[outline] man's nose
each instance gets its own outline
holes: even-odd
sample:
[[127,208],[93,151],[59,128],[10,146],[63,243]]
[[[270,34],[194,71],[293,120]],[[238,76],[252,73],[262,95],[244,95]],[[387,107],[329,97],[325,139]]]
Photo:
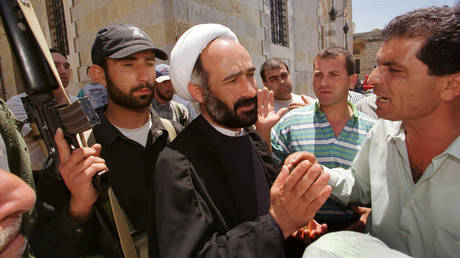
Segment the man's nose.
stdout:
[[330,84],[330,80],[329,76],[323,76],[320,80],[320,86],[325,87],[325,86],[329,86]]
[[150,76],[153,79],[155,75],[155,73],[151,67],[147,66],[143,65],[145,66],[142,66],[138,69],[137,74],[138,80],[142,82],[147,82],[150,80]]
[[2,190],[0,190],[1,194],[0,199],[0,220],[1,220],[10,215],[17,213],[22,213],[30,210],[33,206],[36,200],[35,193],[30,186],[25,183],[22,179],[11,173],[0,169],[0,182]]
[[65,65],[59,64],[57,65],[56,66],[57,70],[59,74],[63,74],[66,73],[66,68],[63,66]]
[[382,78],[381,69],[383,69],[383,67],[381,66],[376,66],[373,70],[369,75],[367,80],[367,84],[374,86],[379,85],[383,82]]
[[243,77],[245,78],[241,84],[240,85],[241,91],[242,89],[242,94],[240,95],[247,97],[254,97],[257,93],[257,91],[254,80],[251,79],[251,78]]

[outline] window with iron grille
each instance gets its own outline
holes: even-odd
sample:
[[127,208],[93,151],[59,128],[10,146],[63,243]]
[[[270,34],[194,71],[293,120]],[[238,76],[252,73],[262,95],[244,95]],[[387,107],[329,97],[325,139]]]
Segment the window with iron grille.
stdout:
[[64,8],[62,0],[47,0],[48,20],[49,24],[51,41],[52,47],[67,55],[69,54],[68,48],[68,44],[66,28],[65,19]]
[[287,0],[270,0],[271,25],[272,38],[272,42],[275,44],[288,47],[288,43],[287,10]]

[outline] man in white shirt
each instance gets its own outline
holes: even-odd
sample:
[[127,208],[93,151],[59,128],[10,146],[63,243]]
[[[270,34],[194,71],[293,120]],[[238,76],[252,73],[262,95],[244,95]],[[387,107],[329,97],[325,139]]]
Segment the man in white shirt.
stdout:
[[[457,257],[460,252],[460,220],[458,216],[460,212],[460,187],[459,169],[460,165],[460,80],[460,37],[458,33],[460,5],[452,7],[434,7],[416,10],[394,18],[383,30],[384,43],[377,54],[378,65],[369,76],[368,83],[373,85],[376,97],[377,113],[380,118],[374,126],[351,165],[351,170],[335,169],[323,169],[331,175],[329,183],[333,188],[333,195],[343,203],[358,202],[372,205],[372,212],[369,218],[367,227],[371,235],[381,240],[389,247],[416,257]],[[327,249],[329,245],[327,236],[308,248],[318,247]],[[352,242],[350,246],[361,242]]]
[[304,95],[299,95],[292,93],[293,87],[290,74],[289,69],[285,62],[278,58],[272,58],[265,61],[263,65],[261,66],[260,75],[263,81],[264,86],[270,90],[274,92],[274,102],[275,112],[277,113],[281,108],[285,107],[290,109],[311,104],[314,102],[314,99],[308,96]]

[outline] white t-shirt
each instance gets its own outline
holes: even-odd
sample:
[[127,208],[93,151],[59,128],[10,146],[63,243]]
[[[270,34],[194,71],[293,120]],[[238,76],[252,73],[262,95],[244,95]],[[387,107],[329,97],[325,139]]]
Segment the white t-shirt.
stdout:
[[147,143],[148,133],[152,125],[152,120],[151,122],[150,116],[148,120],[143,126],[133,129],[127,129],[118,127],[114,125],[121,133],[130,139],[137,142],[143,146],[145,147]]
[[[291,99],[287,100],[274,100],[275,112],[278,112],[281,108],[285,107],[289,108],[289,105],[292,103],[304,103],[304,102],[301,97],[302,95],[292,94],[290,95],[292,95]],[[310,104],[314,103],[315,99],[306,95],[303,95],[310,103]]]

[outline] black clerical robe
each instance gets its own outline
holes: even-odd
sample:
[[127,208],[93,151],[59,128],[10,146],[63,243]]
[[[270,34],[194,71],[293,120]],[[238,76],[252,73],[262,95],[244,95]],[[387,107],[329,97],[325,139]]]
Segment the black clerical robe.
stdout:
[[151,257],[284,257],[283,236],[275,221],[268,213],[269,205],[269,190],[276,171],[271,165],[268,149],[261,138],[253,131],[246,129],[244,136],[234,137],[227,137],[216,130],[200,115],[160,154],[155,171],[149,216],[154,221],[149,228],[149,251]]

